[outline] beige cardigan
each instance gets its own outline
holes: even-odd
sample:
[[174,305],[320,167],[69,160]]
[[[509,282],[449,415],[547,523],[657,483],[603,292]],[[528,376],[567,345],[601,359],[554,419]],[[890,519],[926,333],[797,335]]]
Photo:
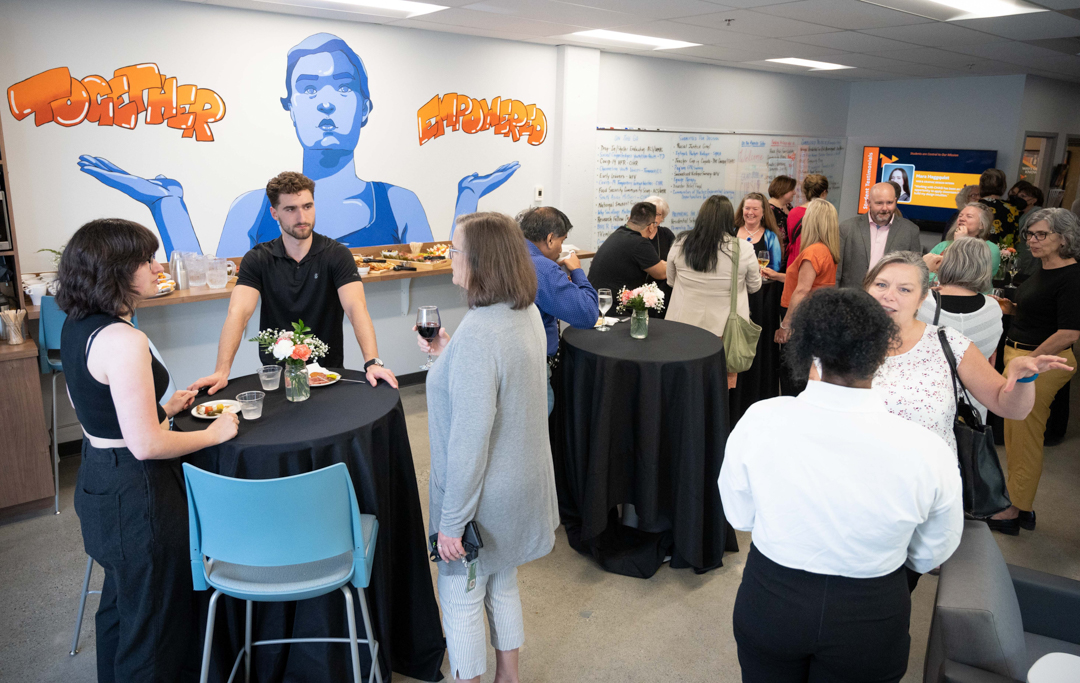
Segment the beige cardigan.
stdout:
[[[666,316],[666,320],[672,320],[704,328],[722,337],[730,310],[731,256],[731,245],[738,238],[727,236],[724,250],[719,251],[717,267],[711,272],[700,272],[692,269],[683,256],[681,251],[682,243],[678,239],[670,249],[667,261],[667,282],[673,289]],[[739,271],[737,281],[738,292],[737,311],[744,319],[750,320],[748,293],[760,290],[762,282],[759,266],[753,246],[744,240],[740,245]]]

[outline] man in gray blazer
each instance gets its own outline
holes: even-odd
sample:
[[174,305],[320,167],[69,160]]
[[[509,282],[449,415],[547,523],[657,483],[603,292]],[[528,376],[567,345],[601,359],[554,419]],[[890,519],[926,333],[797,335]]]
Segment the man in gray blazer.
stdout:
[[914,223],[896,215],[896,191],[890,183],[884,182],[872,186],[869,195],[869,212],[846,220],[839,225],[841,259],[837,272],[837,286],[843,287],[861,288],[863,280],[870,269],[884,254],[896,251],[913,251],[921,255],[920,230]]

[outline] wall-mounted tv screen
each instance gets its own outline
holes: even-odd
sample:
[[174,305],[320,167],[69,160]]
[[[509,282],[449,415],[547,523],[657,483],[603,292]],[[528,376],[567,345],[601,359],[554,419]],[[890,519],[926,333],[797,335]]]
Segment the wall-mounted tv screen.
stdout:
[[869,206],[869,190],[877,182],[894,181],[902,187],[897,206],[904,217],[914,221],[946,223],[957,211],[955,196],[966,185],[977,185],[982,171],[995,167],[997,152],[992,150],[967,150],[887,147],[864,147],[863,153],[859,213],[867,213]]

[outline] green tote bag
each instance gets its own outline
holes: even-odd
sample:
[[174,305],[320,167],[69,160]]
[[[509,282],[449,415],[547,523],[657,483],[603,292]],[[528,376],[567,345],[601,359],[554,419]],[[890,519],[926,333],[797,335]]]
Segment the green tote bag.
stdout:
[[737,308],[737,281],[739,269],[740,240],[736,237],[732,254],[731,297],[730,310],[723,336],[723,342],[728,372],[740,373],[749,369],[752,365],[756,353],[758,340],[761,332],[760,326],[738,315]]

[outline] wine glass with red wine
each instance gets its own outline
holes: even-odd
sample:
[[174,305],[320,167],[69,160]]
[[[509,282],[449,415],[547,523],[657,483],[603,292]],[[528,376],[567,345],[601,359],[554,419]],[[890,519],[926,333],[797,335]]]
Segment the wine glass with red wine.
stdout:
[[[441,320],[437,306],[420,306],[417,311],[416,326],[418,332],[420,336],[431,343],[438,338],[441,327]],[[431,354],[428,354],[426,364],[421,366],[421,370],[430,370],[434,360]]]

